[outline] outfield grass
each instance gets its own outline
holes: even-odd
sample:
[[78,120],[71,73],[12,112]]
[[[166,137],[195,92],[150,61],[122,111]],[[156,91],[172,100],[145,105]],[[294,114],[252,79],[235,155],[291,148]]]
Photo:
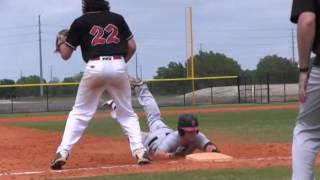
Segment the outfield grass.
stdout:
[[[102,119],[96,120],[98,119],[93,119],[90,123],[89,127],[86,130],[85,134],[90,135],[99,136],[124,137],[124,135],[121,130],[120,125],[115,121],[117,120],[109,119]],[[54,122],[21,122],[15,123],[15,126],[28,128],[32,128],[47,131],[63,131],[65,126],[65,121],[58,121]]]
[[41,117],[42,116],[59,115],[66,115],[70,112],[40,112],[36,113],[21,113],[5,114],[0,114],[0,115],[0,123],[2,119],[1,118],[6,118],[4,119],[19,117],[30,117],[37,116]]
[[[204,105],[184,106],[183,105],[179,106],[171,107],[173,106],[165,106],[161,107],[161,110],[186,110],[190,109],[209,108],[219,108],[238,107],[251,107],[256,106],[254,107],[264,106],[268,106],[292,104],[297,104],[295,103],[274,103],[270,104],[218,104],[210,105],[212,104]],[[62,112],[42,112],[22,113],[0,114],[0,121],[1,123],[1,118],[20,117],[37,116],[59,115],[61,115],[61,114],[65,115],[69,113],[69,111],[66,111]],[[136,112],[141,111],[143,111],[144,110],[140,107],[136,107],[135,110]],[[101,108],[96,112],[99,113],[104,113],[107,111],[105,111]]]
[[[201,127],[209,127],[202,130],[206,133],[214,132],[214,129],[218,129],[226,132],[232,136],[242,139],[255,141],[256,140],[260,141],[261,140],[271,142],[291,142],[292,138],[292,131],[298,111],[296,110],[270,110],[266,111],[247,111],[232,113],[220,113],[201,115]],[[210,122],[214,120],[214,123]]]
[[[164,180],[162,179],[171,180],[287,180],[291,178],[291,169],[288,167],[271,167],[273,168],[253,169],[245,169],[223,170],[213,170],[191,171],[185,172],[181,171],[177,172],[155,173],[141,174],[121,175],[117,176],[110,176],[83,178],[70,178],[76,180],[151,180],[149,179],[156,180]],[[317,171],[317,175],[320,175],[319,171]]]
[[[297,110],[268,110],[266,111],[245,111],[239,112],[196,114],[200,122],[200,130],[206,134],[215,135],[215,133],[222,133],[229,136],[248,141],[280,142],[291,142],[292,130],[295,120],[297,114]],[[122,137],[124,136],[118,123],[112,119],[93,119],[91,122],[85,134],[103,136]],[[63,121],[59,122],[20,122],[15,124],[16,126],[30,128],[34,128],[47,131],[63,131],[65,123],[66,122]],[[168,116],[164,117],[166,123],[171,127],[176,128],[177,115],[173,116]],[[147,131],[145,119],[141,117],[141,125],[143,130]]]

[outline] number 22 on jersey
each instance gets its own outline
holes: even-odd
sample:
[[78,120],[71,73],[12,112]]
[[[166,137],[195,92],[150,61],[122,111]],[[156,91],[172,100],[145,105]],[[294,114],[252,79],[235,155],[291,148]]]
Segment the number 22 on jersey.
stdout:
[[[108,25],[104,27],[105,28],[95,25],[93,26],[90,31],[90,35],[94,36],[91,42],[92,47],[93,46],[102,45],[117,44],[120,42],[120,38],[118,36],[119,31],[117,27],[118,26],[116,26],[112,24],[108,24]],[[108,34],[106,38],[105,39],[105,34]]]

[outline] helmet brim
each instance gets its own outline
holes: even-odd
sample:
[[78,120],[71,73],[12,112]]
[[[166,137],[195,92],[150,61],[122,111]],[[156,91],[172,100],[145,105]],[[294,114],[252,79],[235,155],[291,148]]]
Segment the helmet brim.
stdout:
[[199,131],[198,127],[182,127],[184,128],[180,128],[187,132],[194,132]]

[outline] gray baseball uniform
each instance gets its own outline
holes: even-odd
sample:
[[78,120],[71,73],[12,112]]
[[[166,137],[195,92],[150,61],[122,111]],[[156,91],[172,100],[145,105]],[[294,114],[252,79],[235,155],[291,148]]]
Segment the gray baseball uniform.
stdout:
[[293,171],[292,180],[314,180],[314,165],[316,157],[320,149],[320,85],[320,67],[313,67],[310,75],[307,87],[307,93],[306,91],[307,98],[305,102],[301,105],[299,113],[294,130],[293,134],[292,155],[292,163]]
[[191,143],[187,146],[181,146],[181,137],[178,133],[178,131],[175,131],[170,128],[163,122],[163,118],[161,116],[159,108],[153,96],[146,85],[144,83],[143,85],[135,87],[135,91],[139,102],[143,107],[147,117],[147,121],[149,129],[149,132],[143,135],[143,142],[144,146],[148,149],[149,153],[154,153],[158,149],[164,152],[177,153],[185,155],[191,153],[197,149],[204,150],[205,147],[210,141],[203,133],[199,132],[196,137],[195,141]]
[[293,134],[292,153],[292,180],[315,180],[314,171],[315,160],[320,148],[320,17],[319,19],[320,1],[318,0],[293,0],[293,4],[291,18],[291,22],[297,23],[299,18],[301,14],[305,12],[312,13],[316,15],[316,37],[315,37],[312,49],[317,56],[314,62],[314,66],[311,71],[307,85],[306,92],[306,98],[305,102],[301,105],[294,130]]

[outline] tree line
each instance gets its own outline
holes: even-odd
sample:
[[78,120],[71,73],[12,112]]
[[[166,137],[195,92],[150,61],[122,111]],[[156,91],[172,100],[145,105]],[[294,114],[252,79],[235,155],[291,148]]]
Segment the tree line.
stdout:
[[[297,63],[292,61],[292,60],[274,55],[268,55],[260,59],[255,70],[242,69],[236,60],[221,53],[218,53],[201,51],[196,55],[194,57],[194,73],[195,77],[229,76],[239,76],[241,80],[245,79],[247,83],[265,83],[268,81],[272,83],[296,83],[298,80],[298,68]],[[178,78],[188,77],[187,76],[191,70],[187,65],[191,62],[184,64],[176,62],[170,62],[167,66],[158,68],[156,77],[154,76],[155,79]],[[181,93],[190,92],[192,87],[190,80],[185,82],[167,82],[152,84],[153,90],[159,93],[175,93],[179,94]],[[195,82],[195,89],[201,89],[214,86],[221,86],[236,85],[238,82],[231,80],[199,80]]]
[[[39,86],[34,86],[30,87],[22,87],[0,88],[0,98],[11,99],[9,98],[24,97],[36,97],[40,95]],[[44,86],[43,90],[45,95],[54,96],[68,96],[71,94],[75,94],[77,90],[77,86],[49,86],[51,87]],[[23,77],[19,78],[16,82],[14,80],[8,79],[4,79],[0,80],[0,85],[12,85],[35,84],[39,84],[40,82],[40,77],[36,75],[29,75],[31,76]],[[53,81],[49,81],[49,83],[67,83],[80,82],[80,80],[82,76],[82,72],[79,73],[73,76],[64,78],[64,80],[60,82],[55,77]],[[47,82],[44,78],[43,82],[47,84]]]

